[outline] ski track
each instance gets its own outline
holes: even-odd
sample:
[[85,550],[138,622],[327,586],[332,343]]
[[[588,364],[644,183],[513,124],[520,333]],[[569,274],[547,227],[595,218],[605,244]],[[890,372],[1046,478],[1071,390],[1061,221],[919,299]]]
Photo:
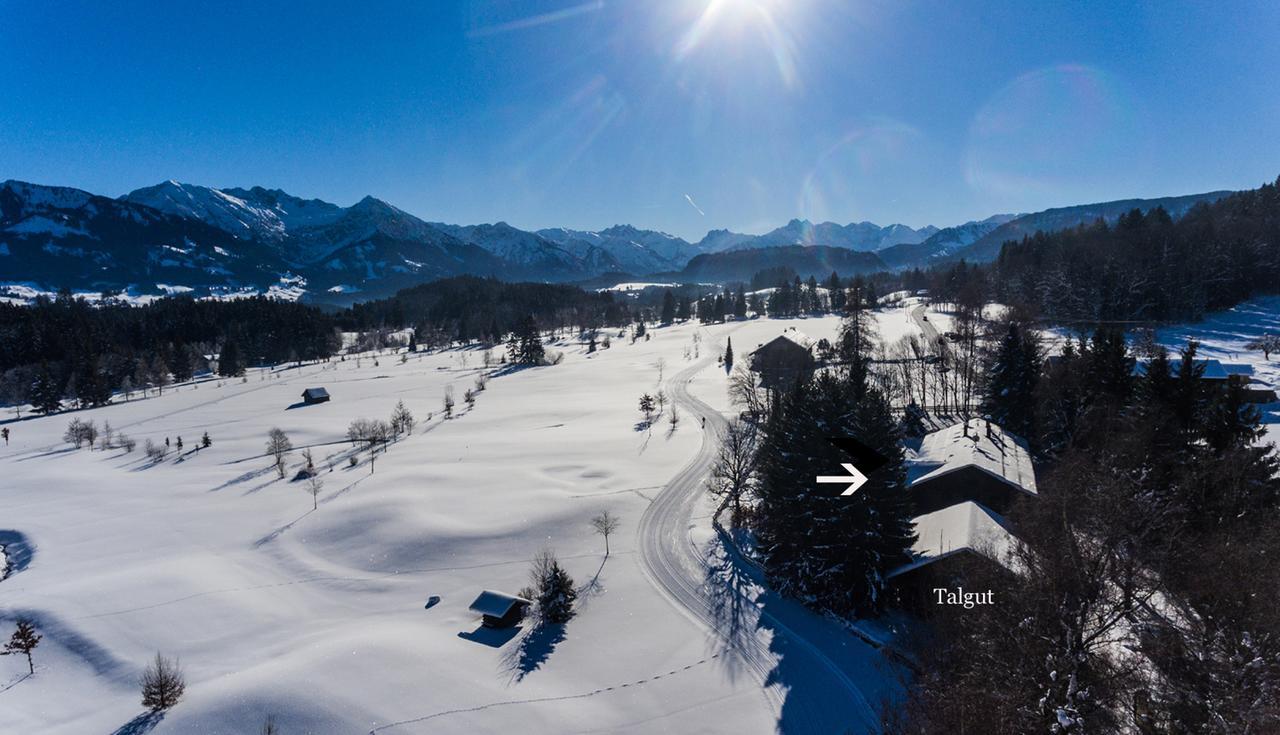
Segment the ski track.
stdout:
[[782,636],[795,645],[785,645],[788,671],[809,671],[806,681],[774,681],[775,655],[754,631],[743,642],[729,642],[720,631],[705,584],[709,567],[705,553],[700,551],[689,536],[694,511],[703,496],[705,482],[715,458],[719,442],[729,423],[721,413],[689,393],[688,383],[712,362],[719,345],[706,344],[711,354],[668,379],[666,387],[674,402],[693,415],[705,418],[710,431],[705,431],[699,452],[661,491],[643,514],[638,533],[642,566],[650,580],[669,601],[699,625],[724,642],[726,647],[761,683],[762,689],[781,721],[785,701],[788,731],[824,733],[850,732],[849,728],[861,721],[866,732],[879,731],[874,710],[855,682],[814,643],[767,611],[758,608],[755,600],[743,595],[744,609],[758,611],[760,627],[771,627],[773,639]]

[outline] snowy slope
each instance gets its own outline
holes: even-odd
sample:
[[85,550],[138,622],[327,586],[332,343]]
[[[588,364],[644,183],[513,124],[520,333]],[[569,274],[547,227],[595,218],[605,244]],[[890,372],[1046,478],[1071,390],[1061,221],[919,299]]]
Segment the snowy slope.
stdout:
[[[689,462],[706,452],[691,403],[674,432],[661,419],[651,431],[636,431],[636,397],[659,386],[658,360],[665,360],[663,384],[727,413],[727,377],[709,358],[713,345],[731,336],[739,352],[793,323],[815,337],[834,335],[836,319],[810,319],[654,329],[652,339],[588,354],[578,345],[551,346],[567,353],[563,364],[496,376],[473,408],[446,422],[438,416],[444,387],[469,388],[482,364],[478,351],[446,351],[409,359],[365,357],[171,389],[151,397],[75,414],[124,429],[140,442],[182,436],[188,452],[152,466],[138,452],[71,450],[59,440],[69,415],[12,422],[13,442],[0,450],[5,528],[23,534],[35,551],[28,566],[0,583],[0,620],[30,615],[47,637],[36,653],[37,675],[22,681],[22,661],[0,657],[0,732],[82,733],[86,732],[223,733],[257,732],[269,712],[285,733],[666,732],[800,733],[806,723],[833,716],[856,732],[865,732],[866,706],[895,689],[879,654],[831,623],[748,586],[739,619],[711,625],[661,590],[645,571],[637,532],[649,506]],[[528,557],[544,546],[553,547],[583,590],[578,614],[559,635],[502,635],[482,630],[466,605],[484,587],[516,591],[524,582]],[[156,650],[180,657],[189,681],[185,699],[156,724],[140,719],[135,676]],[[364,451],[351,469],[342,432],[354,417],[386,415],[403,399],[419,418],[419,428],[370,464]],[[301,483],[276,479],[262,446],[271,426],[284,428],[297,447],[311,444],[325,483],[316,511]],[[607,561],[586,520],[606,507],[624,519]],[[695,496],[683,527],[700,547],[710,541],[707,499]],[[291,409],[303,387],[326,385],[334,400],[318,406]],[[214,446],[192,453],[197,438],[207,430]],[[428,595],[443,601],[424,610]]]
[[537,234],[559,244],[567,250],[581,257],[589,257],[592,250],[597,249],[606,253],[617,265],[618,270],[639,275],[681,269],[698,251],[695,246],[680,238],[651,230],[641,230],[629,225],[616,225],[597,232],[555,228],[539,230]]
[[256,206],[242,199],[213,188],[180,183],[170,180],[157,185],[136,190],[125,195],[122,199],[182,217],[202,220],[240,238],[279,241],[286,235],[284,222],[270,209]]

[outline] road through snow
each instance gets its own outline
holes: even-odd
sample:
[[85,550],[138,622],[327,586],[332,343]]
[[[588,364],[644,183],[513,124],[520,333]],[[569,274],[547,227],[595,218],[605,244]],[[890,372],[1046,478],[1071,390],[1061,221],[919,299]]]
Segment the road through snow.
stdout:
[[[724,552],[718,540],[702,548],[691,537],[694,512],[698,509],[721,436],[728,424],[723,415],[690,393],[688,383],[714,359],[709,356],[668,378],[667,391],[673,402],[689,414],[707,420],[700,452],[661,490],[642,517],[639,532],[640,552],[644,569],[655,585],[680,609],[709,632],[716,649],[729,653],[723,660],[759,680],[778,717],[778,733],[879,733],[879,719],[873,706],[890,686],[885,686],[890,677],[880,652],[831,621],[817,616],[793,601],[785,600],[761,585],[756,572]],[[715,356],[718,346],[704,345]]]

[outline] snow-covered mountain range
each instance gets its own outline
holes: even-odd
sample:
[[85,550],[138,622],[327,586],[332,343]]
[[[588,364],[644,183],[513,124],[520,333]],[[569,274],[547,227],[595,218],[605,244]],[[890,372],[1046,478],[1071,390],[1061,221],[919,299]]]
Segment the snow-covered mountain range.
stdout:
[[1044,229],[1057,229],[1130,209],[1164,205],[1178,215],[1196,201],[1219,198],[1224,192],[1155,200],[1133,200],[1059,209],[1028,215],[1000,215],[944,229],[858,222],[845,225],[797,219],[760,236],[713,229],[696,244],[672,235],[623,224],[596,231],[552,228],[531,232],[505,224],[458,225],[428,222],[371,196],[347,207],[261,187],[224,189],[167,181],[114,199],[71,188],[9,181],[0,184],[0,285],[19,284],[39,290],[131,291],[144,294],[183,291],[213,294],[275,293],[318,299],[369,298],[432,279],[470,273],[512,280],[573,281],[604,275],[679,274],[698,256],[704,270],[736,273],[758,263],[813,258],[812,246],[866,254],[856,262],[859,269],[917,267],[948,258],[991,259],[1003,241]]

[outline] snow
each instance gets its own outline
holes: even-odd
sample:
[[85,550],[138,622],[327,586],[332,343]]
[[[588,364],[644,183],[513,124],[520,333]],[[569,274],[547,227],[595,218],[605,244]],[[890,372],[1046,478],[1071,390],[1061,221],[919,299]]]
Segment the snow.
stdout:
[[55,237],[82,236],[89,236],[88,232],[81,228],[70,226],[66,222],[53,219],[49,217],[36,215],[28,217],[7,228],[6,232],[22,234],[45,234]]
[[641,291],[647,288],[653,287],[658,288],[676,288],[681,284],[675,283],[653,282],[624,282],[605,288],[599,289],[599,291],[620,292],[630,292]]
[[1007,527],[1003,517],[979,503],[967,501],[914,518],[917,539],[912,548],[915,560],[889,572],[888,577],[896,576],[954,554],[966,551],[980,553],[1000,563],[1008,565],[1016,540]]
[[[498,372],[470,410],[460,397],[483,368],[480,350],[450,350],[401,358],[390,353],[289,369],[251,370],[246,380],[214,380],[75,414],[123,430],[140,443],[183,437],[186,453],[152,466],[140,452],[72,450],[60,440],[70,415],[11,422],[12,443],[0,449],[4,527],[24,533],[35,552],[23,572],[0,582],[0,620],[30,615],[46,637],[36,652],[36,675],[21,682],[25,662],[0,657],[0,732],[80,733],[140,729],[136,676],[157,650],[181,659],[188,683],[186,696],[150,732],[256,733],[268,712],[289,733],[654,732],[771,733],[794,725],[803,694],[847,682],[865,704],[896,690],[897,676],[871,646],[792,603],[761,594],[757,601],[772,622],[737,633],[757,641],[771,673],[768,686],[723,637],[710,631],[656,587],[644,570],[637,530],[648,505],[702,447],[703,430],[689,413],[673,432],[663,419],[638,432],[636,398],[659,387],[657,361],[666,361],[665,382],[689,368],[689,392],[727,414],[727,375],[710,357],[725,336],[745,345],[794,324],[817,336],[834,336],[837,319],[739,321],[710,327],[687,324],[651,330],[652,338],[588,354],[574,341],[548,345],[566,356],[561,365]],[[581,589],[576,617],[558,634],[483,630],[467,607],[483,589],[518,590],[526,583],[529,558],[552,547]],[[344,432],[355,417],[385,418],[402,399],[419,420],[418,428],[369,464],[367,449],[350,469]],[[303,483],[277,479],[263,445],[272,426],[286,430],[294,445],[287,478],[299,469],[301,447],[311,446],[324,484],[316,511]],[[605,509],[623,519],[607,559],[587,519]],[[703,497],[689,522],[692,543],[709,543],[711,501]],[[303,387],[326,385],[333,401],[292,409]],[[446,385],[459,397],[456,419],[439,416]],[[819,656],[835,669],[787,666],[797,656]],[[846,696],[831,704],[842,713],[859,706]],[[205,430],[214,444],[193,451]],[[683,355],[695,345],[705,366]]]
[[1024,441],[985,419],[972,419],[928,434],[923,439],[918,449],[907,448],[908,478],[911,484],[933,479],[966,467],[975,467],[1028,494],[1036,494],[1036,480],[1029,450]]
[[78,209],[89,204],[92,195],[84,191],[67,187],[48,186],[7,179],[0,187],[8,189],[24,202],[24,212],[47,208],[62,209]]

